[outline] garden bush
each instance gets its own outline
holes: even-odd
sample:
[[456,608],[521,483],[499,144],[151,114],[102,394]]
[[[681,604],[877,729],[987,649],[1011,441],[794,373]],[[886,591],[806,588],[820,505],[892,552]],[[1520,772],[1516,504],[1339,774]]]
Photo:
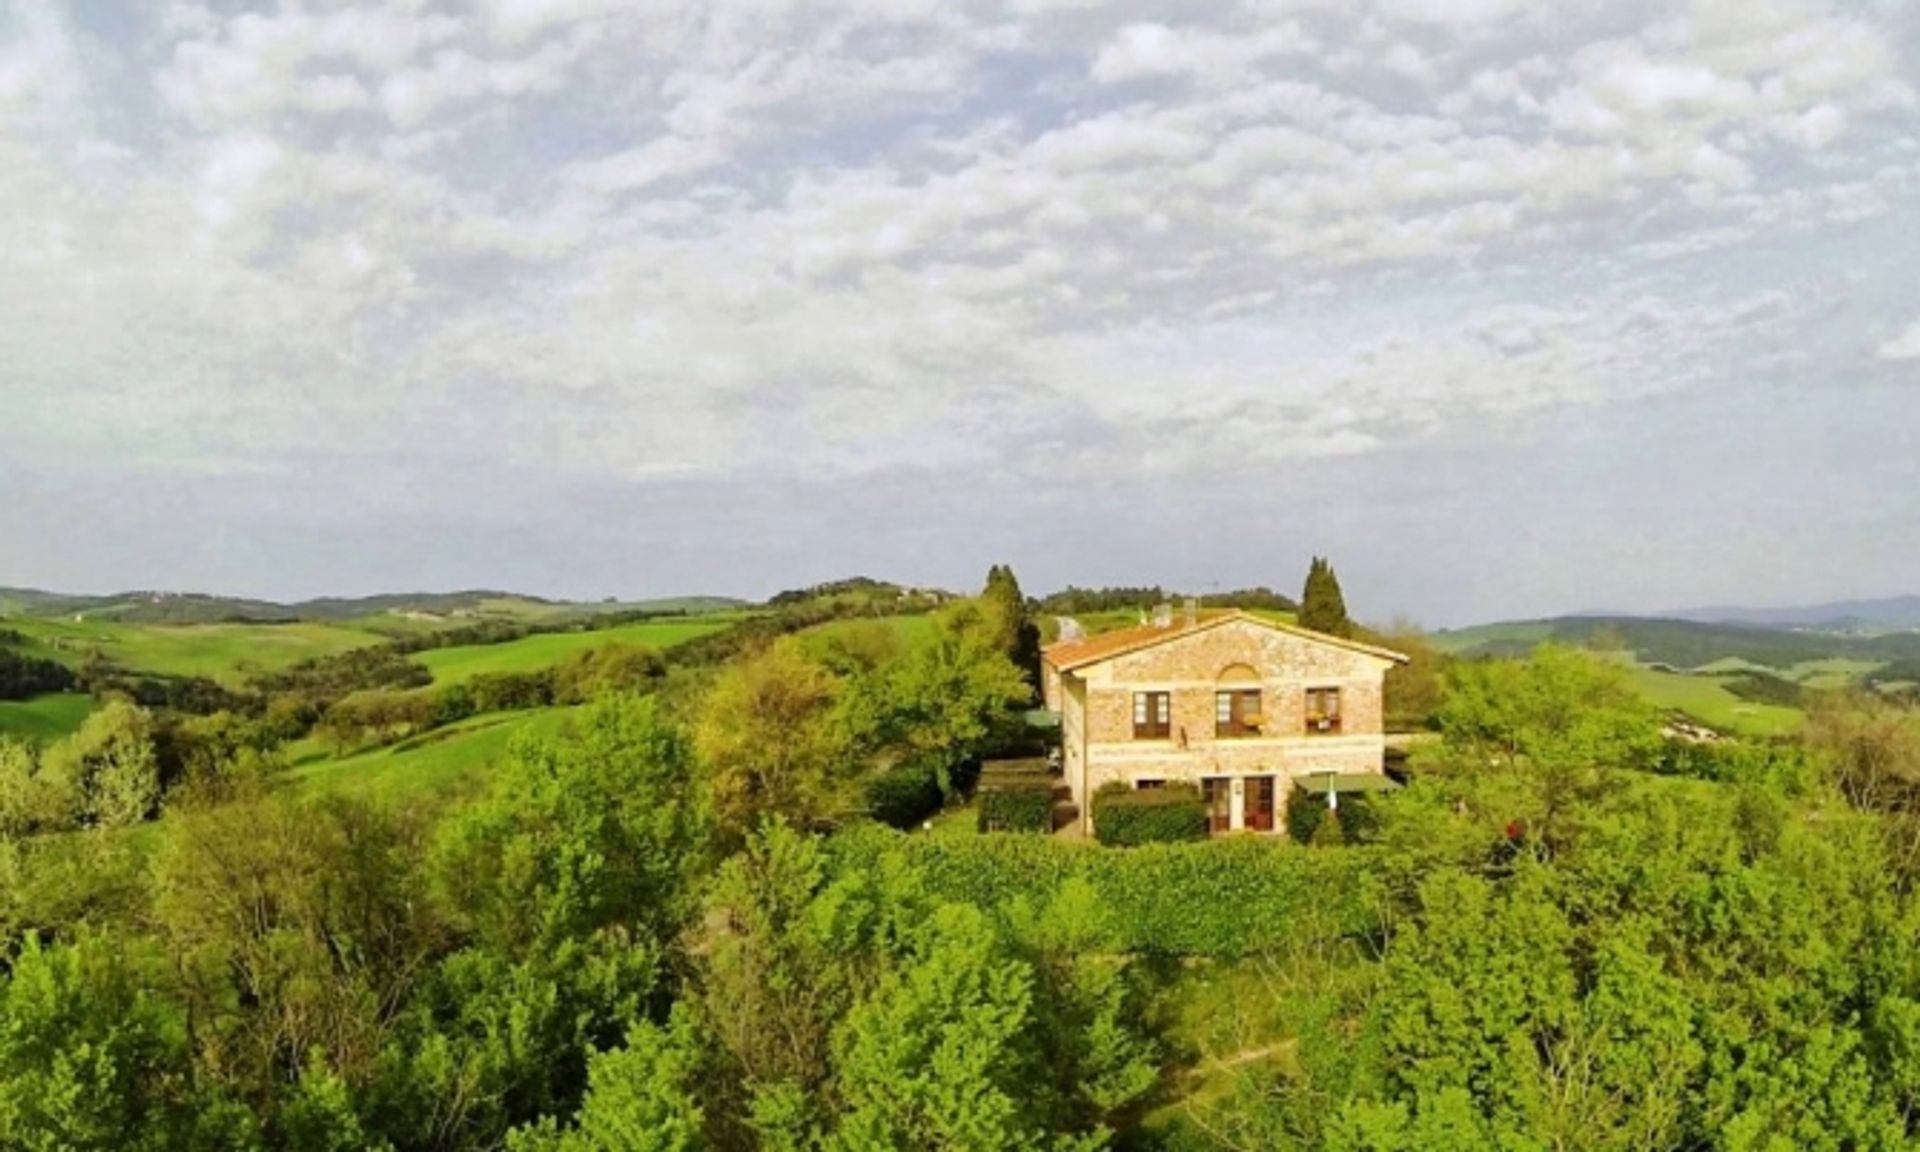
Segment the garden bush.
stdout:
[[979,830],[983,832],[999,831],[1048,833],[1052,831],[1053,797],[1053,780],[1045,775],[1001,779],[983,779],[976,795]]
[[[1300,845],[1313,843],[1330,814],[1324,794],[1309,793],[1297,787],[1293,791],[1287,807],[1286,822],[1289,836]],[[1378,828],[1379,818],[1366,794],[1347,793],[1340,797],[1337,822],[1341,842],[1347,844],[1370,842]]]
[[912,766],[901,766],[875,776],[867,783],[866,794],[870,813],[876,819],[894,828],[908,829],[918,825],[940,809],[943,797],[937,780],[923,768]]
[[1096,794],[1093,806],[1095,837],[1103,844],[1123,846],[1202,840],[1208,836],[1208,814],[1200,790],[1192,784],[1169,783],[1160,788],[1137,790],[1124,783],[1116,782],[1102,787]]

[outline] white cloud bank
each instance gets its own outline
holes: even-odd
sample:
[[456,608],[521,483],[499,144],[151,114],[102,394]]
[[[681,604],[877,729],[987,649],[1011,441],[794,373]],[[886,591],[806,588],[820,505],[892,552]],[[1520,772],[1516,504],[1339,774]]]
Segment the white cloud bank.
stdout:
[[[613,480],[769,476],[826,482],[892,469],[1044,471],[1056,483],[1138,465],[1169,478],[1523,432],[1531,419],[1830,376],[1868,326],[1905,305],[1900,268],[1855,260],[1849,310],[1833,307],[1833,282],[1795,274],[1891,220],[1914,224],[1920,181],[1915,21],[1897,6],[1793,0],[1706,0],[1577,7],[1499,0],[1184,5],[1153,17],[1115,4],[636,4],[589,0],[493,0],[471,16],[413,0],[231,11],[179,0],[68,19],[38,6],[0,7],[0,352],[8,412],[0,448],[17,458],[141,472],[263,473],[322,452],[483,468],[489,461]],[[1920,327],[1877,345],[1887,360],[1920,356]]]

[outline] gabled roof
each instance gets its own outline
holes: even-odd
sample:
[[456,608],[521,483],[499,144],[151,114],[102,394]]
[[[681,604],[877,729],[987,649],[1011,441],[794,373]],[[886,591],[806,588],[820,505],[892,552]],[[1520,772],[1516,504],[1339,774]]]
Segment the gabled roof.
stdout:
[[1184,617],[1177,617],[1165,627],[1151,624],[1108,632],[1078,640],[1058,642],[1043,649],[1043,660],[1060,671],[1071,671],[1232,622],[1243,621],[1310,641],[1343,648],[1398,663],[1407,663],[1406,655],[1382,647],[1267,619],[1237,609],[1201,614],[1196,622],[1189,624]]

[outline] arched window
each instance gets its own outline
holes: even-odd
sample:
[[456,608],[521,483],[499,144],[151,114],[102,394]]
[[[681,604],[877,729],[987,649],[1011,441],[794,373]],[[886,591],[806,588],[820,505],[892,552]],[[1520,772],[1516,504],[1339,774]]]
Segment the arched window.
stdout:
[[1256,670],[1246,664],[1233,664],[1223,669],[1217,678],[1216,701],[1216,738],[1234,738],[1258,735],[1262,724],[1260,678]]

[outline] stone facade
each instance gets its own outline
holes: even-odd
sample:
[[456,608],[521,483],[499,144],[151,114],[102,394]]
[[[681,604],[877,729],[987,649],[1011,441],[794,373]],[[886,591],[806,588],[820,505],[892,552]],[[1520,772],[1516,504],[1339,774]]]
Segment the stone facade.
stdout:
[[[1092,795],[1108,782],[1228,780],[1232,829],[1248,826],[1252,778],[1273,778],[1273,830],[1285,829],[1284,811],[1295,778],[1320,773],[1381,773],[1384,759],[1383,677],[1398,658],[1394,653],[1237,614],[1217,618],[1122,639],[1113,653],[1078,662],[1070,645],[1049,650],[1043,674],[1049,705],[1062,713],[1063,768],[1085,829],[1091,831]],[[1258,731],[1242,735],[1216,731],[1216,692],[1257,690],[1260,694]],[[1134,737],[1135,694],[1166,692],[1172,709],[1167,737]],[[1340,718],[1337,730],[1322,730],[1308,721],[1308,691],[1338,689]]]

